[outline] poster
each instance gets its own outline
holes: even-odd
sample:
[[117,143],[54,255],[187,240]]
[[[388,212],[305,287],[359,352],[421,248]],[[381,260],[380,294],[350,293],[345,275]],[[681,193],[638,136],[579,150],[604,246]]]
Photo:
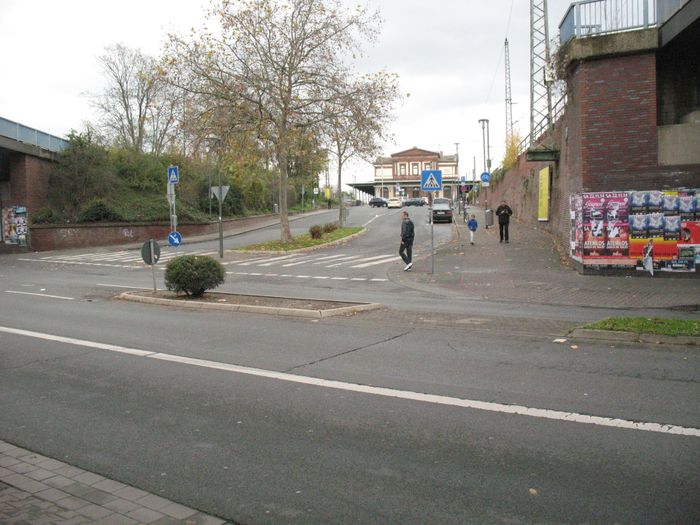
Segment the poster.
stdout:
[[683,190],[673,191],[642,191],[604,192],[573,194],[570,199],[570,242],[571,256],[586,266],[607,267],[636,267],[645,270],[695,272],[700,266],[700,213],[698,201],[699,190]]
[[606,241],[605,256],[617,259],[627,258],[629,254],[629,237],[628,206],[629,198],[627,192],[605,193],[605,217]]
[[550,176],[549,167],[545,167],[539,171],[538,175],[539,179],[538,206],[538,221],[543,222],[549,221],[550,184]]
[[28,241],[28,225],[27,208],[23,206],[10,207],[2,208],[1,220],[2,224],[2,242],[9,244],[14,244],[22,246],[26,246]]

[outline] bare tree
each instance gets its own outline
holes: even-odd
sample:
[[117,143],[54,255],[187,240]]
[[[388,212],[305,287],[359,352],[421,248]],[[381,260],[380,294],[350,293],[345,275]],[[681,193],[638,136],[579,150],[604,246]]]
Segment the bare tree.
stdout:
[[391,115],[390,110],[398,97],[397,76],[381,72],[372,75],[368,75],[344,87],[348,94],[326,104],[326,116],[324,128],[326,139],[329,144],[329,150],[337,160],[337,173],[339,208],[339,222],[342,227],[344,221],[342,190],[342,172],[344,165],[350,158],[357,157],[369,161],[379,153],[381,146],[381,142],[388,139],[387,130]]
[[107,83],[105,90],[95,101],[95,105],[101,114],[101,126],[112,141],[122,146],[139,151],[148,150],[159,154],[168,141],[179,117],[178,98],[172,87],[164,81],[163,70],[158,65],[155,59],[144,54],[140,50],[131,49],[121,44],[106,47],[106,53],[99,58]]
[[219,23],[221,29],[214,34],[203,30],[194,32],[190,39],[183,39],[175,35],[170,36],[169,77],[192,95],[208,101],[204,105],[212,117],[217,107],[228,106],[228,113],[237,115],[239,120],[231,125],[254,130],[279,173],[279,193],[281,241],[291,241],[287,209],[287,195],[290,154],[297,131],[314,129],[326,120],[326,106],[331,101],[347,97],[352,93],[337,90],[343,80],[351,76],[346,61],[360,53],[360,42],[374,39],[378,29],[378,16],[360,7],[351,11],[343,8],[338,0],[219,0],[210,14],[210,19]]

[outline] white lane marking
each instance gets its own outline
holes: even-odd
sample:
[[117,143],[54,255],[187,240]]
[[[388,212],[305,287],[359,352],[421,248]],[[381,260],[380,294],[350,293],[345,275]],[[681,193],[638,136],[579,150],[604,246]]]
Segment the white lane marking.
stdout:
[[329,276],[314,276],[311,278],[316,279],[326,280],[330,278]]
[[369,226],[368,225],[379,217],[379,215],[375,215],[374,217],[369,220],[365,223],[364,222],[363,227]]
[[348,277],[331,277],[331,280],[348,280]]
[[340,262],[332,261],[336,264],[332,264],[325,267],[328,268],[332,268],[343,265],[352,260],[360,258],[362,256],[348,256],[350,257],[345,257],[341,259],[336,260],[338,261],[342,261]]
[[365,268],[376,265],[383,264],[400,260],[400,256],[388,256],[390,257],[384,259],[368,263],[350,266],[350,268]]
[[0,332],[58,342],[80,346],[105,350],[143,357],[155,353],[153,352],[114,345],[72,338],[31,331],[0,326]]
[[278,256],[271,258],[267,258],[259,260],[254,261],[250,261],[239,263],[237,263],[241,266],[247,266],[252,264],[259,265],[266,262],[275,262],[284,260],[297,256],[295,255],[287,255],[285,256]]
[[331,260],[338,260],[341,258],[346,257],[346,254],[338,254],[336,255],[317,258],[314,260],[317,261],[311,264],[318,265],[324,264],[327,262]]
[[35,296],[67,300],[75,300],[71,297],[60,296],[47,294],[27,292],[19,291],[5,290],[5,293],[16,294]]
[[385,282],[389,280],[385,278],[373,278],[369,280],[371,281],[378,282]]
[[141,268],[144,266],[134,265],[120,265],[116,264],[96,263],[77,261],[49,260],[36,259],[24,258],[19,258],[16,260],[31,262],[51,263],[60,264],[85,265],[84,266],[108,267],[119,268],[128,268],[133,269],[137,268]]
[[0,332],[109,351],[147,358],[259,377],[319,387],[398,399],[498,413],[511,414],[559,421],[676,435],[700,437],[700,429],[660,423],[635,421],[576,413],[467,399],[359,384],[298,375],[207,360],[154,352],[108,344],[1,326]]
[[139,287],[135,286],[121,285],[105,283],[96,283],[96,286],[115,288],[122,288],[133,289],[144,290],[151,289],[148,287]]

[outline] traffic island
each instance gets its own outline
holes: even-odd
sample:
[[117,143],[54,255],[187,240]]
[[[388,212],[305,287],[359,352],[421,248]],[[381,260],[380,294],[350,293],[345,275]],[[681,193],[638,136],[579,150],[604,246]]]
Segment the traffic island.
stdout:
[[324,318],[351,314],[378,309],[383,307],[378,303],[362,303],[268,296],[235,294],[218,292],[207,292],[199,297],[195,297],[164,290],[126,292],[119,295],[119,299],[151,304],[174,306],[195,309],[208,309],[252,313],[257,313],[307,318]]
[[611,317],[574,329],[571,333],[572,337],[603,340],[660,344],[700,346],[700,321],[693,320],[666,318],[630,317]]

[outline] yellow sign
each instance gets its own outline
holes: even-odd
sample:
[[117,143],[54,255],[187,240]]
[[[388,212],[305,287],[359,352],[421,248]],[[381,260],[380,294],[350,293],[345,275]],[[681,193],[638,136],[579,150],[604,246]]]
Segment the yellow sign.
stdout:
[[325,190],[325,196],[327,200],[330,200],[331,196],[331,191],[330,187],[326,187]]
[[539,171],[539,189],[538,212],[538,221],[549,221],[549,211],[550,189],[550,185],[549,166]]

